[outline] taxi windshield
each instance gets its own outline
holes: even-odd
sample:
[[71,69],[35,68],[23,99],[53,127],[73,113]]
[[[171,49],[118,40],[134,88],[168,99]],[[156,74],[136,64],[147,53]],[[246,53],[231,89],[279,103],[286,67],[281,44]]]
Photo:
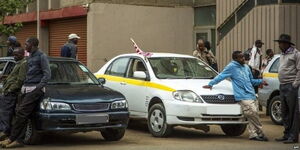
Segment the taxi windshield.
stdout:
[[217,74],[215,71],[198,59],[194,58],[173,57],[156,57],[154,58],[148,58],[148,59],[157,78],[162,79],[213,79]]

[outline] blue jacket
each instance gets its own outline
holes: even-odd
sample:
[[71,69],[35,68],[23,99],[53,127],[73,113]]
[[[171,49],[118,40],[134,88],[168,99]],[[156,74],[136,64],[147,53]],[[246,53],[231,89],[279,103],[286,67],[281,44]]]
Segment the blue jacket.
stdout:
[[236,100],[236,101],[247,100],[254,100],[256,99],[254,87],[252,86],[257,86],[261,84],[263,81],[262,79],[253,79],[253,76],[251,71],[248,65],[242,65],[236,61],[232,61],[225,67],[223,71],[210,82],[209,85],[212,86],[217,84],[223,80],[229,77],[232,81],[233,88],[234,92],[234,96]]

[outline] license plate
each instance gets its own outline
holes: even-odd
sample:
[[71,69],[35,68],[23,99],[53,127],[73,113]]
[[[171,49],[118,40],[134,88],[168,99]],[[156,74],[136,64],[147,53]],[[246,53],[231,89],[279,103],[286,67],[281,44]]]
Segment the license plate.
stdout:
[[79,114],[81,115],[76,115],[76,124],[80,125],[85,124],[92,124],[105,123],[109,122],[109,118],[108,114]]
[[240,106],[226,106],[228,107],[224,106],[211,106],[213,107],[208,107],[207,110],[207,114],[216,115],[237,115],[241,114],[241,110]]

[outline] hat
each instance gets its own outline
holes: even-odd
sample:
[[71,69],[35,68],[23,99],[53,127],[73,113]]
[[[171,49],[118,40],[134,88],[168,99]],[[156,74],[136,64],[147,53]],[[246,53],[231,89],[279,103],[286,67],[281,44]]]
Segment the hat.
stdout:
[[288,43],[292,45],[296,45],[295,44],[291,42],[291,38],[290,35],[286,34],[281,34],[278,40],[274,40],[275,42]]
[[9,36],[8,39],[8,41],[12,43],[16,43],[17,42],[17,38],[14,36]]
[[69,41],[71,39],[80,39],[80,38],[77,34],[73,33],[69,35],[68,37]]
[[264,45],[264,44],[261,40],[257,40],[256,39],[255,44],[260,44]]

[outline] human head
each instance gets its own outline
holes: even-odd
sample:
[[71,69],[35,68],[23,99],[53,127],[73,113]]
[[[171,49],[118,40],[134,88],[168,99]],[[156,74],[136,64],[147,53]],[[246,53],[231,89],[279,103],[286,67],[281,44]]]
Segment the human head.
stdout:
[[24,49],[20,47],[16,47],[13,52],[14,60],[17,61],[22,60],[24,57],[24,53],[25,53]]
[[14,36],[9,36],[7,40],[7,45],[10,46],[16,45],[14,44],[17,42],[17,38]]
[[80,38],[77,34],[73,33],[68,36],[69,41],[71,41],[75,44],[79,43],[78,42],[78,38],[79,40]]
[[246,64],[245,63],[245,58],[243,53],[241,52],[243,51],[237,51],[239,50],[235,51],[232,53],[232,59],[236,61],[242,65]]
[[206,50],[210,50],[211,49],[211,45],[209,41],[205,41],[204,43],[206,48],[208,49]]
[[272,49],[267,49],[266,51],[266,55],[270,57],[273,57],[274,55],[274,53]]
[[262,48],[262,44],[263,45],[265,44],[260,40],[256,40],[255,42],[255,46],[259,48]]
[[281,34],[278,40],[276,40],[274,41],[279,43],[279,48],[280,48],[282,52],[284,52],[288,49],[293,45],[295,45],[291,42],[291,38],[290,35],[286,34]]
[[197,43],[197,46],[198,50],[203,51],[204,51],[206,47],[205,46],[205,41],[203,39],[199,39]]
[[39,40],[35,37],[31,37],[27,39],[25,43],[25,50],[29,52],[30,54],[32,51],[37,49],[39,44]]

